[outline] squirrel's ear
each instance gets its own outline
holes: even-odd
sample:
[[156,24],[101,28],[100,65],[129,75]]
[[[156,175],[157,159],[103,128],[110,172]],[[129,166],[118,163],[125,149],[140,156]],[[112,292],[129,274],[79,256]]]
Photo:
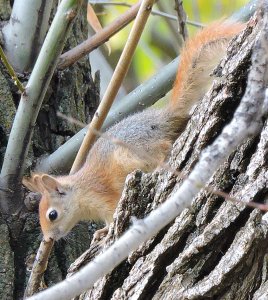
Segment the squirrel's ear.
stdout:
[[49,192],[57,191],[61,191],[62,187],[59,181],[57,181],[57,179],[49,175],[45,174],[44,173],[41,177],[41,181],[45,189]]
[[33,192],[37,192],[41,193],[43,189],[41,185],[40,184],[40,180],[41,176],[38,174],[34,174],[30,177],[23,177],[22,182],[22,184],[26,187],[31,191]]

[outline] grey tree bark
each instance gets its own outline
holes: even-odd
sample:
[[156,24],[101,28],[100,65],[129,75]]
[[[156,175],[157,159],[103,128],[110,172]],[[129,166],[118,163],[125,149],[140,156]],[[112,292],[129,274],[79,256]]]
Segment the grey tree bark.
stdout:
[[[55,150],[80,129],[74,125],[60,119],[56,116],[57,110],[85,122],[93,115],[99,101],[99,79],[97,73],[93,81],[88,60],[86,57],[74,66],[62,72],[57,72],[53,78],[41,111],[37,120],[28,160],[29,165],[39,157]],[[38,219],[38,204],[37,197],[25,194],[21,197],[25,197],[24,206],[15,214],[7,218],[0,214],[0,299],[22,299],[24,291],[30,272],[28,270],[31,266],[42,237]],[[46,285],[62,280],[66,275],[69,264],[89,247],[90,239],[87,224],[80,224],[73,232],[68,241],[62,240],[55,245],[45,276]],[[20,96],[9,75],[0,63],[0,165],[2,165],[5,149]],[[85,13],[78,17],[66,44],[66,49],[73,47],[87,38],[87,23]],[[4,22],[9,19],[11,11],[10,2],[2,0],[0,4],[0,20]],[[19,78],[23,81],[28,80],[27,76]],[[53,14],[55,14],[55,6]]]
[[[230,156],[209,181],[209,189],[203,189],[194,200],[191,207],[183,211],[181,215],[152,239],[143,245],[108,275],[97,281],[92,289],[81,295],[79,299],[207,299],[267,299],[267,251],[268,215],[256,209],[252,209],[241,203],[229,202],[211,192],[211,188],[225,192],[244,202],[253,201],[264,204],[268,195],[267,174],[267,154],[268,132],[267,119],[263,119],[263,130],[260,135],[246,141],[235,151]],[[230,120],[244,93],[249,69],[252,47],[258,32],[257,19],[253,19],[242,37],[233,41],[229,48],[227,57],[215,71],[219,78],[195,110],[187,128],[175,143],[169,161],[171,168],[179,172],[182,176],[170,170],[160,169],[151,174],[144,174],[138,170],[127,178],[125,188],[116,212],[114,222],[110,228],[107,239],[103,243],[95,244],[69,268],[69,276],[117,239],[131,225],[132,217],[142,218],[176,191],[185,177],[197,162],[200,152],[218,136],[222,129]]]

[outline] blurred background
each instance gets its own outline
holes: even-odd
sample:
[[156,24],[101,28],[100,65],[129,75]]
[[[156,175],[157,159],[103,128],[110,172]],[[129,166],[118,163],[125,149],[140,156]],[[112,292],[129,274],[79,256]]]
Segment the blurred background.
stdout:
[[[122,88],[119,94],[120,97],[129,92],[156,73],[165,65],[174,59],[178,55],[184,41],[178,32],[178,26],[177,17],[175,9],[175,1],[160,0],[154,5],[153,10],[157,12],[163,12],[169,16],[151,15],[145,29],[137,49],[131,66]],[[183,2],[184,8],[187,15],[187,20],[195,22],[199,25],[204,26],[208,24],[214,20],[227,18],[249,1],[247,0],[188,0]],[[100,69],[101,81],[101,93],[102,95],[111,77],[112,72],[116,65],[126,41],[133,22],[126,27],[110,39],[111,53],[109,56],[106,47],[102,47],[90,54],[90,60],[93,71]],[[95,0],[93,1],[88,1],[92,6],[97,14],[103,27],[125,12],[129,6],[137,2],[132,0],[115,0],[107,1]],[[189,24],[186,25],[190,36],[194,34],[200,27]],[[90,28],[90,34],[94,34]]]

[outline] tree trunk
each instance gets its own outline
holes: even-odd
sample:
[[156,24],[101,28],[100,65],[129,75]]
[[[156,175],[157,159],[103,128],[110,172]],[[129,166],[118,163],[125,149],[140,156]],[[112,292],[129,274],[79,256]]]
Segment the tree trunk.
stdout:
[[[98,75],[94,83],[90,73],[90,67],[87,56],[69,69],[55,74],[52,80],[37,121],[28,160],[29,167],[41,155],[54,151],[70,137],[76,133],[80,128],[66,121],[61,120],[57,115],[58,111],[76,118],[85,123],[92,116],[99,101]],[[38,217],[38,197],[32,193],[28,195],[19,194],[22,198],[26,196],[24,205],[13,216],[5,216],[0,213],[0,299],[21,299],[30,273],[28,269],[32,264],[42,237]],[[73,233],[69,236],[68,241],[62,240],[56,243],[45,276],[45,283],[49,285],[65,278],[69,264],[89,247],[90,237],[87,224],[82,224],[74,229]],[[6,145],[20,96],[10,76],[0,63],[0,163],[2,164]],[[78,17],[66,44],[66,49],[70,49],[87,38],[87,24],[85,12]],[[0,20],[8,20],[6,7],[10,1],[0,1]],[[6,191],[6,202],[11,191]],[[28,78],[19,78],[24,82]]]
[[[263,128],[260,135],[243,143],[226,161],[211,178],[207,189],[203,189],[193,201],[192,206],[184,211],[168,226],[134,252],[112,272],[96,282],[93,288],[81,295],[79,299],[223,299],[254,299],[268,299],[267,280],[267,244],[268,224],[267,215],[256,209],[252,209],[241,203],[237,204],[226,200],[212,192],[211,189],[223,191],[244,202],[254,201],[264,203],[268,194],[267,177],[267,157],[268,127],[267,120],[264,120]],[[101,244],[95,244],[69,268],[69,277],[100,251],[122,235],[132,222],[131,215],[141,219],[166,199],[181,185],[183,178],[188,175],[197,161],[201,151],[215,139],[230,120],[243,95],[246,85],[252,48],[258,30],[255,18],[243,34],[231,43],[227,57],[215,71],[220,77],[199,104],[185,130],[175,143],[169,161],[170,169],[159,169],[150,175],[137,171],[128,176],[123,194],[116,212],[114,222],[110,228],[107,240]]]

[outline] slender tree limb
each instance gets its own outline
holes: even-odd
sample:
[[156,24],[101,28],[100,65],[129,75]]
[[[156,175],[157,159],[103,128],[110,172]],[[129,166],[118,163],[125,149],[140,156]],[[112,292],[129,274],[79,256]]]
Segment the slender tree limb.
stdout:
[[[143,0],[140,7],[136,18],[130,33],[127,41],[113,75],[110,84],[109,84],[102,100],[89,126],[96,130],[100,129],[109,111],[117,93],[127,72],[137,45],[147,20],[150,14],[154,0]],[[77,171],[82,165],[87,155],[90,148],[94,142],[96,137],[94,131],[88,130],[86,135],[80,148],[70,172],[71,174]]]
[[[8,188],[13,181],[20,182],[24,169],[24,164],[32,134],[33,127],[50,81],[56,66],[55,62],[59,56],[62,50],[72,23],[83,2],[79,0],[63,0],[58,9],[44,43],[37,60],[25,91],[22,96],[20,102],[10,135],[10,136],[1,173],[1,177]],[[53,244],[53,240],[51,243],[41,244],[37,257],[32,270],[31,279],[27,289],[27,293],[33,293],[40,284],[43,268],[40,269],[40,260],[46,262],[51,248]],[[1,196],[1,203],[2,212],[8,213],[9,205]]]
[[179,31],[183,37],[184,41],[188,38],[189,35],[188,32],[186,25],[187,21],[186,22],[187,16],[183,8],[183,1],[181,0],[175,0],[175,10],[177,11],[179,27]]
[[248,83],[245,94],[231,121],[223,130],[223,131],[214,142],[201,153],[200,159],[189,176],[174,195],[163,204],[144,219],[136,222],[125,234],[103,253],[98,256],[80,271],[64,281],[31,298],[32,300],[61,299],[70,299],[93,286],[94,282],[99,278],[111,270],[127,257],[130,252],[137,249],[139,245],[155,235],[158,231],[169,223],[185,208],[189,206],[193,198],[207,182],[216,170],[235,149],[246,139],[259,133],[262,125],[263,105],[268,95],[265,91],[267,85],[268,55],[268,9],[266,8],[262,30],[255,45],[252,57],[252,68],[249,74]]
[[57,68],[61,70],[67,68],[81,58],[101,45],[123,28],[129,24],[136,16],[141,5],[141,1],[134,5],[126,12],[104,28],[90,38],[85,41],[74,48],[68,51],[61,55],[58,64]]
[[64,0],[59,7],[57,12],[39,55],[25,91],[22,96],[20,102],[13,125],[7,147],[1,173],[2,178],[8,181],[11,177],[20,182],[24,169],[24,163],[28,150],[33,128],[46,91],[55,68],[55,62],[62,50],[71,24],[81,5],[81,1],[69,0]]
[[0,56],[3,63],[7,69],[11,77],[14,81],[14,83],[18,88],[21,93],[22,93],[26,90],[25,89],[23,85],[18,78],[13,68],[10,64],[1,46],[0,47]]
[[[101,24],[95,12],[90,3],[88,3],[87,6],[87,20],[90,25],[95,32],[96,33],[103,29]],[[107,52],[109,57],[111,53],[111,46],[109,42],[107,41],[105,44]]]
[[24,294],[24,298],[30,297],[32,295],[37,292],[40,288],[40,283],[43,279],[43,275],[47,267],[47,263],[54,243],[53,242],[52,240],[48,242],[47,242],[43,240],[41,243],[37,253],[31,274]]
[[[87,2],[93,5],[97,5],[112,6],[120,6],[131,7],[131,5],[125,2],[119,2],[101,1],[96,1],[92,0],[94,1],[89,1]],[[177,17],[174,15],[169,14],[162,11],[155,10],[153,9],[151,13],[152,15],[159,16],[170,19],[171,20],[177,21]],[[191,25],[202,28],[204,25],[198,22],[187,20],[186,22],[190,25]]]
[[26,1],[22,0],[15,0],[13,5],[12,14],[9,22],[3,29],[3,34],[5,42],[4,49],[9,61],[11,61],[14,69],[21,72],[30,71],[32,68],[43,42],[49,26],[49,19],[52,8],[53,1],[39,0],[30,0]]
[[[179,60],[177,57],[176,59],[161,69],[161,71],[144,83],[139,86],[125,97],[118,103],[114,103],[112,108],[102,127],[102,131],[106,129],[130,114],[140,111],[150,106],[166,94],[171,88],[175,78]],[[84,137],[88,128],[85,128],[81,130],[49,156],[41,159],[37,164],[36,169],[39,172],[54,173],[67,173],[70,169]]]

